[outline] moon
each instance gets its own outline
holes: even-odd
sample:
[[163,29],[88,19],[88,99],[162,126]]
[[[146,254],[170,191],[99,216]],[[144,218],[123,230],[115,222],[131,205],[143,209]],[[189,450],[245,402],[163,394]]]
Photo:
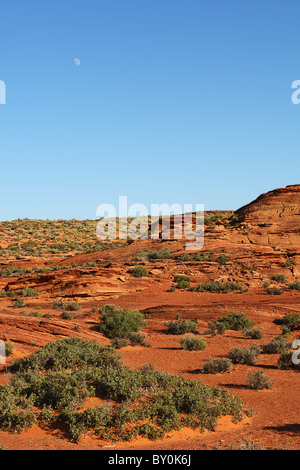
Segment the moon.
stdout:
[[74,58],[74,60],[73,61],[76,66],[79,66],[80,64],[80,60],[78,58]]

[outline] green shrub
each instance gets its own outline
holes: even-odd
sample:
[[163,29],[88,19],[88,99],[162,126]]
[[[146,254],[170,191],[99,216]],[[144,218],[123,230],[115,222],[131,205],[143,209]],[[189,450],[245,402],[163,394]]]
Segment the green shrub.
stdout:
[[255,328],[251,329],[243,329],[243,331],[242,332],[245,337],[248,337],[252,339],[261,339],[263,337],[263,333],[259,329]]
[[39,295],[38,291],[33,289],[29,287],[24,287],[21,292],[21,295],[25,297],[34,297]]
[[148,271],[145,266],[138,265],[136,267],[129,271],[132,276],[138,278],[140,278],[148,275]]
[[229,282],[213,281],[209,281],[211,282],[206,282],[201,284],[197,284],[194,288],[190,289],[195,292],[204,292],[217,293],[221,293],[225,294],[234,291],[243,292],[244,290],[242,285],[238,283]]
[[260,348],[256,345],[255,344],[248,348],[246,348],[236,347],[230,350],[228,355],[230,360],[234,363],[237,363],[250,365],[254,364],[255,360],[259,357],[260,353]]
[[282,293],[282,289],[277,287],[270,287],[266,289],[267,293],[270,295],[281,295]]
[[239,331],[252,328],[254,324],[244,313],[239,313],[235,312],[230,314],[226,316],[222,316],[222,317],[218,319],[218,322],[223,323],[225,324],[226,328],[230,330]]
[[218,334],[224,334],[227,329],[226,325],[222,322],[216,321],[214,322],[212,321],[208,323],[208,327],[206,331],[205,329],[205,334],[210,334],[211,336],[215,336]]
[[25,306],[25,304],[22,298],[18,298],[20,299],[15,299],[17,300],[13,303],[13,307],[16,308],[24,308]]
[[290,330],[294,330],[299,328],[300,324],[300,313],[296,312],[296,313],[284,315],[281,319],[276,319],[275,322],[276,324],[281,325],[287,326]]
[[273,280],[279,283],[287,283],[286,277],[285,274],[274,274],[271,279],[272,280]]
[[285,338],[281,337],[274,337],[270,342],[263,345],[262,348],[262,353],[267,354],[280,354],[287,350],[288,344],[288,343]]
[[179,342],[182,348],[191,351],[204,350],[206,347],[206,343],[204,339],[193,335],[189,335],[185,337],[180,339]]
[[100,331],[106,336],[111,339],[119,337],[119,338],[123,338],[134,332],[138,332],[145,326],[144,317],[138,310],[120,309],[114,306],[109,305],[103,307],[101,316],[100,321]]
[[80,310],[80,304],[79,306],[78,302],[74,301],[67,303],[62,300],[54,300],[53,303],[53,308],[58,310],[71,311],[76,311]]
[[292,362],[292,354],[294,354],[290,351],[284,350],[286,351],[281,352],[280,356],[277,363],[277,367],[282,370],[288,370],[294,367],[294,365]]
[[214,359],[210,358],[202,365],[201,372],[204,373],[211,374],[224,373],[228,371],[232,366],[232,362],[228,358],[218,359]]
[[31,411],[32,401],[15,393],[14,388],[7,384],[0,386],[0,429],[3,431],[12,431],[18,433],[31,427],[36,421],[35,414]]
[[73,317],[71,313],[67,311],[63,311],[65,312],[62,312],[61,317],[62,319],[67,320],[71,320]]
[[177,283],[176,288],[181,289],[185,289],[189,288],[190,284],[190,277],[188,276],[182,275],[175,277],[175,282]]
[[177,320],[175,321],[165,322],[166,327],[167,326],[169,335],[170,334],[177,335],[181,335],[187,333],[197,333],[198,329],[198,325],[196,322],[189,320],[182,320],[178,314]]
[[251,389],[257,390],[270,389],[272,388],[272,379],[265,374],[265,373],[261,371],[257,371],[255,372],[250,372],[247,377],[247,381],[248,385]]
[[223,254],[219,256],[216,261],[220,264],[223,265],[225,265],[228,260],[228,256],[227,258],[226,255]]
[[5,343],[5,353],[7,357],[11,356],[15,348],[14,344],[11,341],[7,340],[3,343]]
[[[235,423],[248,414],[241,399],[221,388],[205,385],[195,380],[186,380],[181,376],[177,376],[155,370],[150,364],[137,370],[124,367],[114,348],[102,346],[95,341],[88,341],[77,338],[65,338],[49,344],[25,358],[16,360],[11,368],[11,385],[0,386],[0,429],[14,431],[28,428],[37,420],[43,426],[59,426],[61,430],[65,430],[72,441],[77,442],[87,432],[91,432],[103,439],[116,440],[129,440],[140,435],[153,439],[162,438],[167,432],[186,426],[203,431],[215,429],[219,416],[231,416]],[[109,405],[103,404],[98,407],[79,410],[83,405],[86,398],[94,396],[113,402]],[[112,305],[103,310],[113,311]]]
[[294,290],[300,290],[300,281],[294,281],[296,282],[290,283],[288,284],[288,288]]

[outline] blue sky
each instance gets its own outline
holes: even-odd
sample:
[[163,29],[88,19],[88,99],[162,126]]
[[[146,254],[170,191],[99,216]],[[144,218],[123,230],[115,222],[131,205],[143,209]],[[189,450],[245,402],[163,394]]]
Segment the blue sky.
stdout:
[[[1,152],[0,175],[0,220],[23,218],[64,218],[95,219],[97,206],[103,203],[117,204],[119,195],[127,195],[129,204],[140,203],[149,207],[153,203],[205,204],[205,209],[236,209],[254,199],[263,192],[299,182],[299,165],[300,105],[291,104],[292,82],[300,79],[299,34],[300,0],[1,0],[0,9],[1,46],[0,57],[0,79],[6,82],[6,105],[0,105],[0,146]],[[80,58],[80,66],[75,65],[74,58]]]

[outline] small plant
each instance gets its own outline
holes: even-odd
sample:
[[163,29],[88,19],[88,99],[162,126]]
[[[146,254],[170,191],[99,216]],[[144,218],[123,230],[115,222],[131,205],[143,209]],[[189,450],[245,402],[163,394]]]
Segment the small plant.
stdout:
[[274,274],[271,279],[272,280],[273,280],[279,283],[287,283],[286,277],[285,274]]
[[6,341],[5,342],[5,352],[6,356],[11,356],[15,348],[14,344],[8,340]]
[[300,290],[300,281],[294,281],[296,282],[290,283],[288,284],[288,288],[294,290]]
[[24,308],[25,306],[24,300],[21,298],[17,299],[16,300],[13,304],[13,307],[16,308]]
[[179,289],[185,289],[189,288],[190,284],[190,277],[188,276],[182,275],[175,277],[175,281],[177,284],[176,288],[177,287]]
[[236,347],[230,350],[228,355],[230,360],[234,363],[238,363],[242,364],[253,365],[260,354],[260,348],[256,345],[255,344],[248,348],[246,348]]
[[33,297],[38,296],[38,291],[35,290],[29,287],[24,287],[21,292],[21,295],[25,297]]
[[281,295],[282,293],[282,289],[277,287],[270,287],[266,289],[267,293],[270,295]]
[[255,328],[251,329],[244,329],[242,332],[245,337],[248,337],[252,339],[261,339],[263,337],[263,333],[259,329]]
[[205,334],[210,334],[211,336],[215,336],[218,334],[224,334],[227,329],[225,323],[217,321],[213,322],[212,321],[208,323],[208,327],[206,331],[205,329]]
[[201,284],[197,284],[194,288],[190,289],[194,292],[203,292],[218,293],[227,294],[227,293],[236,291],[241,293],[245,291],[242,285],[238,283],[231,282],[211,281],[210,282],[206,282]]
[[146,267],[139,265],[135,266],[131,271],[130,269],[130,273],[133,277],[137,278],[140,278],[148,275],[148,269],[147,271]]
[[65,320],[71,320],[73,319],[73,315],[69,312],[67,311],[63,311],[61,315],[61,318]]
[[217,321],[224,324],[228,330],[241,331],[241,330],[250,329],[253,327],[254,323],[243,313],[239,313],[235,312],[230,314],[226,316],[223,316]]
[[116,338],[126,338],[130,334],[134,332],[136,333],[142,329],[145,325],[144,318],[142,314],[138,310],[120,309],[112,305],[107,305],[102,308],[102,311],[100,321],[100,331],[106,336],[111,339]]
[[262,348],[262,353],[267,354],[280,354],[286,351],[287,347],[288,347],[288,343],[285,338],[281,337],[274,337],[270,342],[263,345]]
[[180,339],[179,342],[182,348],[183,349],[191,351],[205,350],[206,346],[206,343],[204,339],[193,335],[189,335],[185,337]]
[[282,370],[288,370],[294,367],[294,366],[292,362],[292,352],[286,350],[281,353],[277,363],[277,367]]
[[250,372],[247,377],[247,381],[248,385],[251,389],[257,390],[270,389],[272,388],[272,379],[263,372],[261,371],[258,371],[254,372]]
[[221,265],[225,265],[227,263],[228,259],[228,257],[225,257],[227,256],[223,254],[219,256],[216,261]]
[[285,315],[280,319],[276,319],[275,322],[276,324],[285,326],[292,330],[298,329],[300,326],[300,313],[296,312],[296,313]]
[[231,360],[227,358],[219,359],[214,359],[210,358],[202,365],[201,372],[204,373],[211,374],[224,373],[228,371],[232,366],[232,362]]
[[189,320],[182,320],[178,314],[176,321],[165,322],[165,324],[168,328],[168,333],[170,334],[177,335],[181,335],[187,333],[197,333],[198,331],[198,325],[196,322]]

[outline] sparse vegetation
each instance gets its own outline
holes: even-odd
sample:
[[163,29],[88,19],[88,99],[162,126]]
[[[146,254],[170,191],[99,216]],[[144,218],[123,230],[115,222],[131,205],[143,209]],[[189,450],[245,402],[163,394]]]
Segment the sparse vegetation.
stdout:
[[148,271],[146,267],[141,265],[137,265],[137,266],[129,271],[132,276],[136,278],[140,278],[148,275]]
[[165,326],[166,325],[168,329],[168,333],[174,335],[180,335],[188,333],[197,333],[198,331],[198,325],[195,321],[189,320],[182,320],[178,314],[176,321],[165,322]]
[[210,282],[206,282],[201,284],[197,284],[194,288],[190,289],[195,292],[205,292],[218,293],[222,293],[226,294],[227,293],[236,291],[241,292],[245,291],[244,290],[242,285],[238,283],[230,282],[212,281]]
[[228,371],[232,366],[232,362],[231,360],[227,358],[217,359],[210,358],[202,365],[201,370],[202,373],[211,374],[224,373]]
[[259,356],[260,354],[260,348],[255,344],[248,348],[246,348],[236,347],[230,350],[228,356],[230,360],[234,363],[238,363],[242,364],[253,365]]
[[261,371],[258,371],[254,372],[250,372],[247,377],[247,381],[248,385],[251,389],[257,390],[270,389],[272,388],[272,379],[263,372]]
[[[133,370],[123,366],[121,359],[116,353],[114,348],[102,346],[98,343],[75,338],[67,338],[49,344],[27,357],[16,360],[11,368],[12,376],[11,384],[0,385],[0,429],[16,432],[30,427],[38,421],[43,426],[63,426],[70,440],[77,443],[87,431],[103,439],[129,440],[140,435],[152,439],[162,438],[166,432],[186,426],[194,428],[214,430],[220,416],[231,415],[234,421],[241,420],[247,413],[240,398],[218,387],[212,387],[193,380],[186,380],[182,377],[156,371],[152,366],[143,367],[139,370]],[[99,397],[110,402],[79,411],[87,397]]]
[[204,339],[200,337],[193,335],[190,334],[180,339],[179,342],[182,348],[191,351],[205,350],[206,346],[206,343]]
[[219,323],[223,323],[225,325],[226,329],[231,330],[238,331],[247,330],[251,329],[254,325],[254,322],[253,322],[243,313],[234,312],[225,316],[220,317],[218,320]]
[[242,332],[245,337],[248,337],[252,339],[260,339],[264,336],[263,335],[262,331],[256,328],[250,329],[246,329],[248,328],[244,329],[243,330]]
[[120,309],[113,305],[107,305],[102,308],[100,322],[100,331],[106,336],[111,339],[118,338],[126,338],[133,332],[137,333],[145,326],[144,317],[138,310]]
[[188,289],[190,285],[190,277],[188,276],[182,275],[175,277],[175,282],[177,283],[176,288],[179,289]]

